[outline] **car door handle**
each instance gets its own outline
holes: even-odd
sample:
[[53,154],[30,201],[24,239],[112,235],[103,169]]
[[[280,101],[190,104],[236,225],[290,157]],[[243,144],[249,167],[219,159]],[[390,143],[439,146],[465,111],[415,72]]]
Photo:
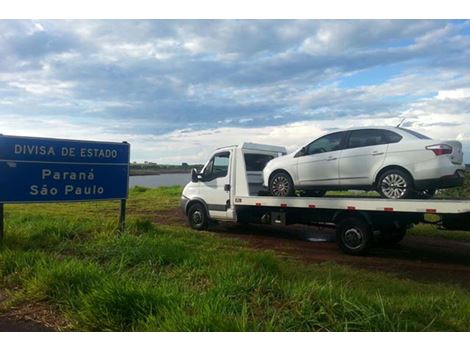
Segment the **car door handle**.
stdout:
[[328,160],[326,161],[333,161],[338,159],[335,157],[330,157],[326,159]]
[[371,155],[376,156],[382,155],[385,153],[383,152],[375,151],[371,153],[373,154]]

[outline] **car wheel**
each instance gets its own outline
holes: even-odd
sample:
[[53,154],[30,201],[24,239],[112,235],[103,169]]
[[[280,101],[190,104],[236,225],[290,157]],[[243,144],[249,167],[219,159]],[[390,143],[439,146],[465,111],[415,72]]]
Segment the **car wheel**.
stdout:
[[380,177],[377,186],[377,190],[383,198],[394,199],[401,199],[408,198],[412,193],[412,178],[405,172],[401,170],[397,169],[392,169],[384,172]]
[[326,193],[326,191],[322,190],[307,190],[303,192],[303,196],[306,197],[323,197]]
[[294,194],[294,187],[293,182],[289,174],[285,172],[281,171],[275,173],[271,178],[269,184],[269,189],[270,193],[274,196],[280,197],[293,196]]
[[373,243],[373,232],[371,226],[365,221],[361,219],[352,217],[344,219],[337,225],[336,230],[337,243],[342,251],[348,254],[359,255],[364,255],[369,251]]
[[200,203],[195,203],[189,208],[188,213],[188,217],[189,223],[191,227],[192,228],[196,230],[204,230],[208,228],[208,218],[206,210],[204,206]]

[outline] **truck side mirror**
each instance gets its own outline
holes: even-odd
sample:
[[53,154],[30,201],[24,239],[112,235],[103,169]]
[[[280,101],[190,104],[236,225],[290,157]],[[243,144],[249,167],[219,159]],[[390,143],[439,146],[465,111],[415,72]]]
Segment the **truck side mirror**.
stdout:
[[194,168],[193,170],[192,168],[191,175],[191,181],[197,183],[198,181],[198,171]]

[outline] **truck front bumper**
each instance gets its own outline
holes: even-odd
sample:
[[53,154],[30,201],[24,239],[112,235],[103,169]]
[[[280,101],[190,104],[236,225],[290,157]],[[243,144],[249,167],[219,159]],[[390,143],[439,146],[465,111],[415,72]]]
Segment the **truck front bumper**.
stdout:
[[180,201],[180,206],[183,212],[186,214],[187,210],[187,205],[189,202],[190,201],[189,198],[185,197],[186,196],[181,196]]

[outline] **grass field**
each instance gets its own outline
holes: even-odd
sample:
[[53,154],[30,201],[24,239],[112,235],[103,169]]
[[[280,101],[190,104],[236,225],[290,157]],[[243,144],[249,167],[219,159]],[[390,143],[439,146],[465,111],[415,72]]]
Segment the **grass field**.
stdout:
[[383,273],[373,273],[329,263],[307,266],[267,251],[254,251],[240,241],[221,238],[208,232],[195,232],[185,227],[155,225],[144,216],[145,209],[156,211],[176,207],[181,189],[177,187],[150,189],[139,188],[130,191],[127,234],[116,236],[118,202],[6,206],[6,238],[0,253],[0,292],[8,298],[0,304],[0,310],[5,312],[26,305],[45,304],[53,310],[61,323],[55,327],[63,330],[148,331],[394,331],[467,330],[470,326],[470,296],[468,291],[451,285],[418,283]]

